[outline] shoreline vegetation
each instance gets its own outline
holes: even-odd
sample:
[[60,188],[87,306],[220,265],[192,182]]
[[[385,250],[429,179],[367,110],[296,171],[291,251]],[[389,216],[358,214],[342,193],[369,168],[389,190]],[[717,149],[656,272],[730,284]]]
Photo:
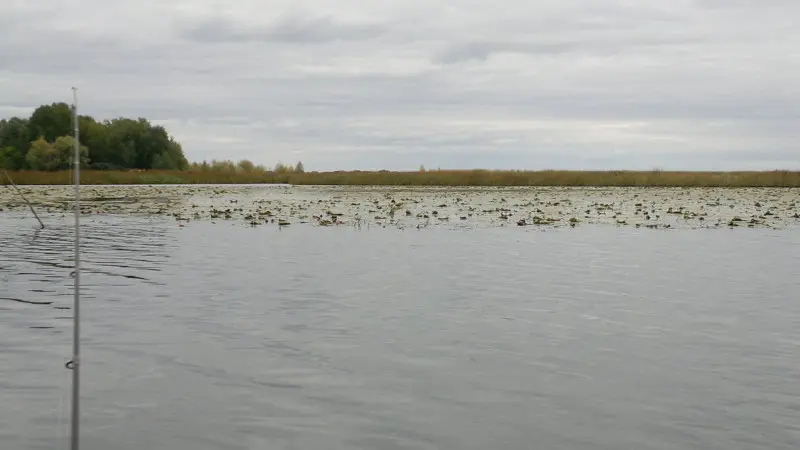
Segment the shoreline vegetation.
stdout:
[[[543,186],[580,187],[781,187],[800,188],[800,171],[739,171],[735,172],[649,171],[571,171],[549,170],[534,171],[468,170],[370,171],[346,171],[306,172],[291,166],[280,165],[273,170],[265,170],[257,166],[245,171],[237,165],[230,165],[228,170],[214,170],[207,166],[192,164],[187,170],[81,170],[81,184],[94,185],[242,184],[336,185],[347,186],[413,186],[488,187]],[[70,170],[51,171],[23,171],[8,172],[17,185],[62,185],[74,183]],[[9,185],[8,179],[1,177],[0,185]]]

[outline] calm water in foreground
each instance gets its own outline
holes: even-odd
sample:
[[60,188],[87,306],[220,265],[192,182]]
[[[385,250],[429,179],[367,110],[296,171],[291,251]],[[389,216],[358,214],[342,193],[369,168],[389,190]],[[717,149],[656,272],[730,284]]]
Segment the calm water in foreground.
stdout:
[[[314,449],[796,449],[800,447],[800,236],[799,230],[652,231],[598,225],[551,231],[518,227],[468,230],[420,230],[324,228],[305,226],[244,228],[241,224],[193,222],[180,229],[174,221],[87,216],[85,223],[83,414],[83,449]],[[62,366],[70,357],[72,232],[68,218],[47,217],[48,229],[36,232],[29,214],[0,214],[0,297],[53,302],[47,306],[0,300],[0,447],[10,449],[66,449],[70,373]]]

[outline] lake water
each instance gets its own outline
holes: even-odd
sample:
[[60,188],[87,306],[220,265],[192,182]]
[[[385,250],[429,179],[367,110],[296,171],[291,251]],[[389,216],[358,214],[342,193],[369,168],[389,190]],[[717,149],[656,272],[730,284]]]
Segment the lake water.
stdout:
[[[181,228],[175,220],[94,216],[84,218],[82,440],[84,449],[217,449],[721,449],[796,449],[800,447],[800,237],[797,229],[648,230],[598,225],[543,231],[529,227],[452,230],[293,226],[248,228],[238,224],[194,221]],[[72,231],[69,217],[45,216],[48,229],[37,231],[28,213],[0,213],[0,297],[53,303],[39,306],[0,299],[0,446],[4,449],[50,449],[67,447],[70,372],[63,367],[71,352],[71,281]]]

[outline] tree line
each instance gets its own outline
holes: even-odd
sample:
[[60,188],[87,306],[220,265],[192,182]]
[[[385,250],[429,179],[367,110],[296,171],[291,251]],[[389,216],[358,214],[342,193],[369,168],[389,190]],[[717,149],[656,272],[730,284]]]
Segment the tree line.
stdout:
[[[187,170],[190,166],[181,146],[162,126],[152,124],[144,118],[133,119],[121,117],[100,122],[87,115],[78,115],[81,163],[86,168],[97,170],[153,169],[176,170]],[[16,117],[0,120],[0,168],[11,170],[34,170],[51,171],[68,169],[73,161],[74,143],[74,119],[72,107],[64,102],[38,106],[28,118]]]
[[244,159],[237,162],[230,160],[217,160],[197,162],[192,163],[188,166],[190,171],[205,172],[230,173],[264,173],[268,172],[281,173],[304,173],[305,171],[302,161],[298,161],[294,166],[281,163],[277,163],[275,167],[270,169],[263,165],[257,165],[248,160]]

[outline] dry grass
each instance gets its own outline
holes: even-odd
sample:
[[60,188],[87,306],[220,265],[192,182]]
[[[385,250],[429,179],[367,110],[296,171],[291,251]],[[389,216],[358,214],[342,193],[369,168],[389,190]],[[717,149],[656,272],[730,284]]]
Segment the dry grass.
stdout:
[[[81,171],[81,184],[111,185],[120,184],[239,184],[284,183],[299,185],[377,185],[410,186],[608,186],[713,187],[800,187],[800,172],[791,171],[735,172],[678,172],[656,171],[519,171],[459,170],[442,170],[422,172],[354,171],[291,173],[259,172],[245,172],[231,173],[200,171]],[[22,171],[11,173],[15,183],[22,185],[55,185],[72,183],[71,173],[67,171],[55,172]]]

